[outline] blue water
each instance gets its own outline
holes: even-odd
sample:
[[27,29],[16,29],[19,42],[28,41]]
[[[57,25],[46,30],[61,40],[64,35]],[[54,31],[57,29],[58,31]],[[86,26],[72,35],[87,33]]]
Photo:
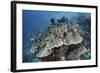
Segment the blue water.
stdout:
[[90,13],[85,13],[71,12],[56,12],[52,11],[54,12],[48,11],[41,11],[27,10],[23,10],[22,12],[23,24],[22,22],[23,26],[23,61],[26,62],[31,62],[31,60],[32,56],[28,56],[30,55],[31,43],[30,39],[33,37],[34,37],[38,34],[40,30],[47,27],[49,23],[51,18],[53,18],[57,20],[57,19],[61,19],[62,16],[64,16],[68,18],[70,19],[68,20],[70,20],[76,21],[75,17],[76,19],[80,14],[80,16],[84,16],[84,15],[88,17],[89,15],[90,17]]

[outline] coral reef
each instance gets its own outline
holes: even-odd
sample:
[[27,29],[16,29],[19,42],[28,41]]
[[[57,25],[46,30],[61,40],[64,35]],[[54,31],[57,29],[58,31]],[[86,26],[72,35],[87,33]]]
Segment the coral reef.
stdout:
[[[65,61],[70,60],[75,60],[86,59],[86,55],[87,56],[86,54],[90,54],[89,51],[90,53],[90,45],[89,47],[90,43],[89,44],[88,39],[91,39],[86,37],[88,36],[86,34],[90,35],[89,34],[87,31],[87,33],[82,30],[80,24],[78,23],[72,23],[67,19],[69,18],[63,17],[61,19],[57,20],[57,23],[56,20],[53,18],[51,19],[49,24],[48,27],[49,28],[46,28],[40,32],[39,33],[37,37],[33,38],[31,38],[32,44],[31,53],[35,54],[37,58],[41,61],[60,61],[67,60]],[[88,55],[87,59],[90,58]]]

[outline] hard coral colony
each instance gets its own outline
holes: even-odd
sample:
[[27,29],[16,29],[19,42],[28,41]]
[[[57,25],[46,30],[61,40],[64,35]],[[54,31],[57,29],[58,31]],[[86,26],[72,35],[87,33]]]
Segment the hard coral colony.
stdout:
[[44,30],[40,32],[36,38],[32,38],[31,41],[33,42],[32,45],[31,52],[36,54],[37,58],[41,61],[60,61],[67,60],[65,61],[70,60],[80,60],[82,55],[85,53],[87,53],[89,51],[84,44],[84,36],[83,38],[82,33],[80,29],[80,25],[75,23],[76,24],[74,24],[70,22],[67,21],[69,20],[65,17],[60,18],[62,19],[57,20],[57,21],[56,23],[54,18],[53,17],[50,21],[48,28],[47,28]]

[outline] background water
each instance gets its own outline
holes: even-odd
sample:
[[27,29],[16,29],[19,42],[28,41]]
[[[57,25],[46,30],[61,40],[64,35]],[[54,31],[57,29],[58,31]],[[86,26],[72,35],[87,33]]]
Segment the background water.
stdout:
[[84,26],[84,28],[80,28],[90,33],[90,28],[91,24],[89,19],[87,22],[85,18],[89,18],[90,19],[91,14],[89,13],[85,13],[71,12],[56,12],[52,11],[54,12],[48,11],[41,11],[27,10],[23,10],[22,12],[23,24],[22,22],[23,26],[23,54],[22,52],[23,56],[23,62],[34,62],[36,58],[34,54],[31,54],[30,50],[32,46],[31,47],[31,43],[30,39],[34,37],[39,33],[41,29],[48,27],[48,25],[50,22],[51,18],[54,18],[55,20],[60,19],[64,16],[68,18],[69,20],[70,21],[75,23],[79,23],[80,25]]

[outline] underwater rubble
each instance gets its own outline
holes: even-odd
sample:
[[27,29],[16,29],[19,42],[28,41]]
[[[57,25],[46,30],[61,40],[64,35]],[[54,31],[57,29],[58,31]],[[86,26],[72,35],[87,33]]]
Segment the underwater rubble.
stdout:
[[[91,52],[90,45],[91,47],[90,41],[91,37],[90,39],[90,32],[85,31],[87,30],[81,30],[83,29],[82,25],[79,24],[81,23],[73,23],[68,20],[69,19],[65,17],[61,17],[63,18],[56,20],[53,18],[51,18],[50,22],[47,28],[46,28],[39,32],[37,36],[33,38],[31,38],[32,43],[31,52],[33,54],[37,57],[35,58],[34,58],[33,62],[40,61],[38,62],[46,61],[44,62],[49,61],[60,61],[79,60],[83,60],[90,59],[91,57]],[[87,27],[88,29],[88,26]]]

